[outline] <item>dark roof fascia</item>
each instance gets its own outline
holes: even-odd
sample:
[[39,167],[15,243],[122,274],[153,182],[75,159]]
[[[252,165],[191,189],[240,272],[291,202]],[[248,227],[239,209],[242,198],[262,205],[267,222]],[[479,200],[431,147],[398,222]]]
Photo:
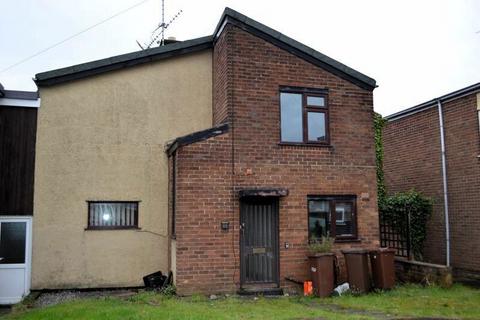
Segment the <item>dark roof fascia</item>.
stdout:
[[195,52],[205,50],[213,47],[212,35],[185,41],[178,42],[163,46],[145,50],[133,52],[104,59],[89,62],[68,67],[40,73],[36,75],[34,81],[39,86],[49,86],[64,82],[83,78],[94,75],[137,65],[149,62]]
[[285,188],[256,188],[254,189],[244,189],[239,191],[239,196],[240,198],[249,197],[281,197],[288,196],[289,192],[289,190]]
[[389,122],[397,120],[417,113],[431,108],[437,106],[438,102],[445,102],[460,98],[464,96],[472,94],[476,92],[476,91],[480,91],[480,82],[469,86],[455,91],[434,99],[428,101],[407,109],[398,112],[387,116],[384,118]]
[[174,140],[167,145],[166,152],[169,157],[179,148],[186,145],[192,144],[196,142],[202,141],[228,132],[229,128],[229,124],[223,124],[204,130],[193,133],[185,136],[179,137]]
[[275,45],[305,60],[330,72],[346,80],[351,82],[364,89],[372,91],[376,88],[376,81],[373,79],[323,54],[277,31],[254,20],[230,8],[226,8],[223,13],[221,18],[214,32],[214,42],[219,37],[226,24],[230,23]]
[[27,91],[9,90],[3,90],[2,93],[4,95],[0,95],[0,97],[8,99],[12,99],[31,100],[36,100],[40,97],[39,96],[38,92]]

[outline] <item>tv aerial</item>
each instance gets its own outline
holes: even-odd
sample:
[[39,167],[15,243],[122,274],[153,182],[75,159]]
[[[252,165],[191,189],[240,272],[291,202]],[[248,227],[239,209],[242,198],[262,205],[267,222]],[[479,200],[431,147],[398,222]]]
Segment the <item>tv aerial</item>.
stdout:
[[136,41],[140,48],[144,50],[151,48],[155,44],[161,46],[165,45],[165,31],[181,14],[184,10],[179,10],[169,21],[167,24],[165,21],[165,0],[161,0],[161,21],[158,25],[152,32],[150,36],[150,41],[142,45],[138,40]]

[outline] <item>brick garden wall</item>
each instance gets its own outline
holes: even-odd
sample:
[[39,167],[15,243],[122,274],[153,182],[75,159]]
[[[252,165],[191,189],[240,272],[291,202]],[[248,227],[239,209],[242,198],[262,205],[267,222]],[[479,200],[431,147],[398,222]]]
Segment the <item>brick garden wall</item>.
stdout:
[[[480,235],[477,228],[480,223],[480,161],[477,157],[480,153],[480,141],[475,93],[443,104],[449,198],[451,245],[451,263],[454,268],[480,271]],[[438,112],[435,107],[388,123],[384,132],[384,168],[387,187],[390,194],[415,188],[434,199],[434,214],[428,225],[428,236],[425,248],[425,260],[434,263],[445,263],[445,234],[443,193]]]
[[452,275],[451,268],[444,265],[434,264],[410,260],[403,258],[395,258],[395,265],[396,281],[402,283],[406,283],[410,282],[426,284],[427,285],[436,284],[445,287],[450,287],[452,284]]
[[[233,291],[239,287],[239,206],[238,191],[245,188],[266,187],[280,187],[289,189],[289,196],[280,199],[280,272],[281,286],[292,288],[296,285],[284,280],[287,276],[302,280],[308,279],[306,242],[308,237],[307,224],[307,195],[357,195],[357,214],[359,241],[335,244],[335,250],[351,247],[377,247],[379,243],[373,132],[373,104],[371,92],[360,88],[234,26],[228,25],[214,47],[214,106],[214,125],[227,120],[232,126],[228,134],[182,148],[178,153],[177,210],[177,285],[180,293]],[[279,145],[280,134],[279,89],[280,85],[329,89],[331,147],[293,146]],[[229,220],[232,227],[228,233],[219,229],[221,220]],[[290,243],[290,249],[285,249],[284,242]]]

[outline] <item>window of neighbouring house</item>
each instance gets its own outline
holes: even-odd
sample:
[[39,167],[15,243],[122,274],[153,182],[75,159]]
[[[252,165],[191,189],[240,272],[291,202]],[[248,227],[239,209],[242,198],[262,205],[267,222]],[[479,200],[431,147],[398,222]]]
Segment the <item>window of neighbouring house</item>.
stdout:
[[329,144],[328,121],[328,116],[327,95],[320,90],[317,92],[305,89],[282,89],[280,93],[281,142],[286,143]]
[[126,202],[114,201],[88,201],[88,229],[119,229],[138,228],[138,201],[130,201]]
[[345,196],[315,197],[308,197],[308,231],[309,239],[317,239],[329,235],[338,239],[353,239],[357,238],[356,219],[356,196]]

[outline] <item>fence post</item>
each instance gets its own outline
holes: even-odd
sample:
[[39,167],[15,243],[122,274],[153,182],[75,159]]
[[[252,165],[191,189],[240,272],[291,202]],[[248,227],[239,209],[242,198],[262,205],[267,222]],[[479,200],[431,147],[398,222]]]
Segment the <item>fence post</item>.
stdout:
[[407,247],[407,252],[408,260],[412,260],[411,249],[411,238],[410,227],[411,221],[410,210],[407,210]]

